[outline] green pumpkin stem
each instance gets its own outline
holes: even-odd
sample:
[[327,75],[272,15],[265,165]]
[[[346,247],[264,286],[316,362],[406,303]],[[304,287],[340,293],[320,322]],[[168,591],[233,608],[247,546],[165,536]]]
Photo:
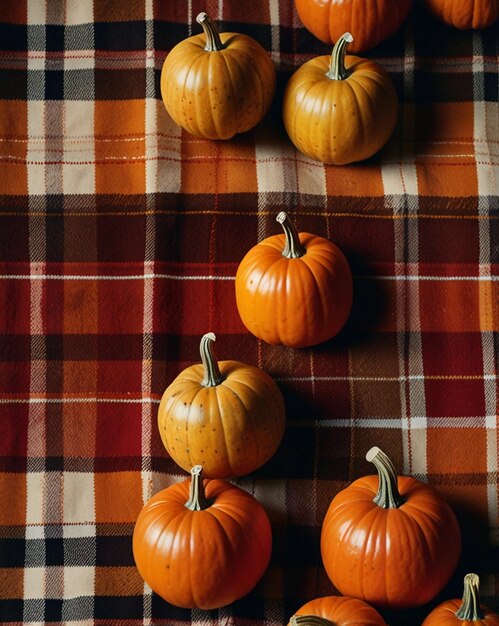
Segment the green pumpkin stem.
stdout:
[[294,225],[284,211],[282,211],[276,216],[276,221],[280,223],[284,231],[286,238],[285,246],[282,252],[282,255],[288,258],[298,258],[303,256],[307,253],[305,247],[301,244],[298,233]]
[[353,38],[351,34],[347,32],[338,39],[333,48],[331,56],[329,70],[326,74],[327,77],[333,80],[344,80],[348,77],[350,73],[345,66],[345,57],[348,45],[353,42]]
[[191,470],[191,479],[189,496],[189,500],[185,503],[185,507],[193,511],[201,511],[211,506],[206,498],[204,488],[202,476],[202,465],[196,465]]
[[376,446],[369,450],[366,456],[366,460],[374,464],[378,472],[379,480],[379,485],[377,493],[373,500],[374,503],[383,508],[397,508],[401,506],[404,501],[398,490],[398,477],[394,465],[387,455]]
[[213,351],[213,344],[216,339],[215,333],[207,333],[201,338],[200,345],[200,354],[204,369],[204,377],[201,384],[206,387],[213,387],[218,385],[223,382],[224,378],[221,373]]
[[291,617],[290,626],[334,626],[333,622],[324,618],[318,616],[312,615],[295,615]]
[[480,606],[479,585],[479,576],[473,573],[469,573],[464,578],[464,589],[461,607],[459,609],[455,614],[457,618],[463,621],[476,621],[483,620],[485,616]]
[[203,28],[206,38],[206,44],[204,50],[210,52],[223,50],[226,46],[222,42],[215,23],[205,12],[202,12],[197,15],[196,20]]

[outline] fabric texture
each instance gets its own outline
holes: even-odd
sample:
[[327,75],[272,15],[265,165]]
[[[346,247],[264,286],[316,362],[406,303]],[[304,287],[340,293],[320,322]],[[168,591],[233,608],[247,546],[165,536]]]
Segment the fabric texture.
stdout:
[[[381,446],[401,472],[435,485],[456,511],[463,534],[463,552],[456,574],[439,598],[424,608],[384,615],[391,625],[418,625],[437,601],[461,595],[463,574],[472,571],[480,574],[483,602],[499,611],[497,334],[499,293],[498,182],[499,178],[498,25],[481,32],[456,31],[438,22],[417,3],[399,32],[364,55],[380,63],[392,76],[401,102],[396,130],[384,150],[365,162],[343,167],[325,166],[298,154],[284,133],[280,112],[283,90],[290,73],[308,59],[330,51],[302,27],[291,0],[209,0],[3,0],[0,11],[0,425],[0,622],[7,624],[163,624],[284,625],[301,603],[335,592],[322,567],[319,549],[320,527],[331,498],[353,480],[374,470],[364,459],[371,445]],[[134,565],[131,544],[134,522],[144,502],[156,492],[186,477],[163,449],[155,422],[161,393],[180,371],[199,360],[199,338],[208,330],[217,333],[216,355],[261,367],[276,380],[286,399],[287,432],[276,456],[256,473],[233,481],[259,499],[269,514],[273,530],[273,556],[267,573],[252,594],[216,612],[171,607],[144,585]],[[235,306],[234,278],[241,256],[261,239],[281,231],[274,217],[285,209],[300,229],[329,238],[345,252],[354,274],[354,305],[348,324],[334,340],[310,349],[297,350],[263,344],[244,329]],[[277,94],[268,116],[252,131],[225,142],[202,141],[180,130],[167,115],[158,92],[160,69],[170,48],[199,29],[194,16],[205,9],[223,30],[247,33],[268,49],[278,72]]]

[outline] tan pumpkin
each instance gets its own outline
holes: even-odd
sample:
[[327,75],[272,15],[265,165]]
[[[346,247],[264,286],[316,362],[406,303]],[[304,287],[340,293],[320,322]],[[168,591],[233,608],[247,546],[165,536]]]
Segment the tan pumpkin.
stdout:
[[284,432],[285,414],[283,397],[276,384],[268,374],[253,366],[234,361],[216,361],[213,351],[214,333],[208,333],[203,336],[200,343],[201,364],[191,366],[181,372],[165,391],[161,400],[158,413],[158,426],[162,441],[167,451],[177,464],[188,472],[193,465],[202,465],[204,473],[208,478],[224,478],[249,474],[268,461],[278,448]]
[[192,134],[207,139],[227,139],[251,129],[263,118],[270,106],[275,90],[275,69],[269,55],[258,42],[246,35],[228,32],[219,34],[213,21],[203,12],[196,17],[204,30],[204,34],[192,36],[176,45],[167,56],[162,68],[160,84],[162,98],[167,111],[177,124]]
[[388,74],[374,62],[354,56],[346,56],[347,47],[354,39],[346,32],[335,45],[331,56],[320,56],[305,63],[291,76],[286,88],[283,101],[283,119],[285,128],[291,140],[298,150],[311,158],[327,164],[343,165],[366,159],[382,148],[393,132],[397,120],[398,100],[394,86]]
[[450,26],[460,29],[483,29],[493,24],[499,18],[499,4],[498,0],[424,0],[425,5],[435,16]]

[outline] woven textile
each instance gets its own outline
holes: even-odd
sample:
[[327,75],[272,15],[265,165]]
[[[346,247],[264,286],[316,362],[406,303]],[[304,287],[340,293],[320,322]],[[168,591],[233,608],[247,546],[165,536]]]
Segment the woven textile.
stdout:
[[[283,625],[304,601],[334,592],[320,561],[320,526],[331,498],[355,478],[374,471],[363,457],[372,444],[384,448],[399,469],[437,487],[455,509],[463,534],[463,553],[455,576],[435,603],[417,610],[385,615],[392,625],[417,625],[439,599],[460,596],[463,574],[472,570],[481,576],[483,601],[499,611],[497,338],[499,291],[498,181],[499,177],[498,28],[464,33],[439,24],[418,4],[397,34],[365,55],[380,63],[393,77],[401,103],[397,127],[387,147],[367,162],[345,167],[324,166],[299,155],[285,135],[279,113],[283,90],[289,73],[314,56],[330,52],[301,26],[291,0],[206,0],[3,0],[0,9],[0,406],[0,623],[117,624]],[[137,514],[150,495],[186,477],[161,446],[155,419],[161,394],[178,372],[199,359],[199,337],[210,330],[217,334],[217,356],[257,365],[274,377],[286,398],[287,432],[276,457],[252,475],[234,481],[264,504],[273,527],[273,557],[265,577],[249,596],[216,612],[173,608],[145,587],[134,566],[130,541]],[[245,331],[235,307],[234,278],[239,260],[254,243],[281,230],[274,217],[285,209],[301,230],[328,237],[344,250],[354,273],[354,309],[340,336],[314,349],[296,350],[266,345]],[[269,51],[278,71],[277,96],[268,117],[253,131],[225,142],[203,141],[180,131],[166,113],[159,94],[159,74],[168,49],[199,29],[193,18],[205,9],[222,28],[251,35]]]

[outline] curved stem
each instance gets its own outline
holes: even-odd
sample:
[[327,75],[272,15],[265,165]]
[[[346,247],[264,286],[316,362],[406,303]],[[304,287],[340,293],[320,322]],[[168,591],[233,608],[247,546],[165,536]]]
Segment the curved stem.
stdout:
[[366,460],[373,463],[378,471],[379,481],[378,491],[373,500],[374,503],[383,508],[397,508],[401,506],[404,501],[398,490],[398,479],[395,467],[387,455],[376,446],[369,450],[366,456]]
[[290,626],[334,626],[333,622],[324,618],[318,616],[312,615],[295,615],[291,617]]
[[185,503],[185,507],[193,511],[200,511],[209,507],[210,505],[205,495],[204,486],[202,476],[202,465],[196,465],[191,470],[191,479],[189,495],[189,500]]
[[213,351],[213,344],[216,339],[215,333],[207,333],[201,338],[200,345],[200,354],[204,369],[204,377],[201,383],[203,386],[210,387],[217,386],[225,379],[221,373]]
[[202,12],[197,15],[196,20],[203,28],[206,38],[206,44],[204,50],[210,52],[223,50],[226,46],[222,42],[215,23],[205,12]]
[[353,42],[353,38],[351,34],[347,32],[338,39],[333,48],[331,56],[329,70],[326,74],[327,77],[333,80],[343,80],[347,78],[350,73],[345,66],[345,56],[348,45]]
[[473,573],[468,573],[464,579],[464,589],[462,603],[461,607],[455,614],[458,619],[465,621],[478,621],[484,619],[484,614],[480,607],[479,586],[479,576]]
[[306,251],[305,247],[301,244],[297,230],[285,212],[281,211],[276,217],[276,221],[280,223],[283,228],[286,238],[285,246],[282,252],[282,255],[288,258],[298,258],[305,255]]

